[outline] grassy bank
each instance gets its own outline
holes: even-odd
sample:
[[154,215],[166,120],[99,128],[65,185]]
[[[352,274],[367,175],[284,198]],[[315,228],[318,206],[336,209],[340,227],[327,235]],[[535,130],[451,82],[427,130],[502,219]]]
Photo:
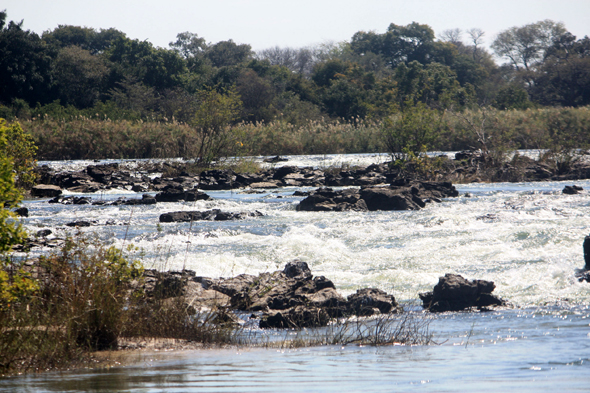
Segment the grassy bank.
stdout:
[[154,271],[145,272],[138,258],[142,254],[132,247],[125,251],[110,247],[101,246],[97,239],[78,235],[67,239],[59,250],[33,261],[11,258],[0,272],[7,272],[8,291],[0,299],[0,376],[18,373],[104,364],[109,362],[108,356],[97,356],[96,351],[143,348],[139,343],[152,342],[170,343],[176,349],[208,345],[228,345],[289,348],[322,345],[353,344],[359,345],[430,344],[432,337],[428,329],[430,318],[418,313],[385,314],[370,318],[343,318],[325,328],[314,328],[297,330],[272,330],[267,333],[248,325],[242,326],[226,304],[221,305],[211,298],[206,307],[195,306],[195,295],[188,295],[189,290],[167,280],[153,281]]
[[[38,118],[22,122],[23,128],[32,135],[38,148],[37,158],[41,160],[124,158],[151,158],[192,157],[197,149],[198,140],[195,129],[185,123],[173,122],[112,121],[79,117],[67,121],[48,118]],[[427,150],[453,151],[474,148],[501,149],[530,149],[585,148],[590,140],[590,107],[576,108],[552,108],[500,111],[492,109],[443,113],[442,127],[431,139]],[[348,153],[387,152],[382,137],[384,120],[359,120],[355,122],[343,122],[320,120],[296,126],[283,121],[275,121],[268,123],[241,123],[231,127],[230,138],[222,154],[229,156]]]

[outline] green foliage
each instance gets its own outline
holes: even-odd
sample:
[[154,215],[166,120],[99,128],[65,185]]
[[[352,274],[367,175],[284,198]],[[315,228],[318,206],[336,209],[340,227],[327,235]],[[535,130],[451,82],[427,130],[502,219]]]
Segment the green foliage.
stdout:
[[15,302],[34,291],[35,287],[27,275],[16,266],[8,255],[13,246],[24,243],[26,234],[9,208],[18,205],[22,196],[20,190],[15,182],[15,172],[24,180],[29,176],[32,169],[32,162],[29,163],[27,154],[33,146],[24,134],[17,122],[11,126],[6,126],[4,120],[0,118],[0,310],[5,309]]
[[119,334],[126,322],[124,310],[127,304],[127,294],[132,282],[141,276],[143,269],[139,261],[130,261],[123,257],[123,252],[113,247],[106,248],[101,246],[94,248],[90,239],[79,236],[75,238],[68,238],[60,251],[47,257],[40,257],[39,265],[45,271],[48,278],[42,287],[42,299],[53,318],[58,318],[53,323],[65,324],[66,334],[79,345],[94,349],[105,349],[115,347]]
[[221,153],[230,149],[236,144],[231,127],[231,123],[236,120],[242,104],[238,95],[235,91],[231,90],[220,93],[215,90],[202,91],[199,95],[199,105],[191,122],[194,132],[194,138],[196,139],[195,150],[189,153],[198,163],[204,166],[208,166],[212,161],[220,157]]
[[518,86],[510,85],[504,87],[499,91],[497,95],[494,103],[494,107],[501,110],[519,109],[521,110],[530,108],[534,106],[529,99],[529,97],[526,91]]
[[0,119],[0,155],[8,158],[11,160],[15,177],[14,178],[15,186],[21,188],[31,188],[35,181],[35,175],[33,171],[36,165],[35,156],[37,149],[34,143],[32,136],[24,131],[18,122],[7,125],[5,119]]
[[43,40],[36,34],[22,28],[22,22],[18,23],[12,22],[6,23],[6,13],[0,15],[0,53],[0,103],[10,103],[16,98],[24,100],[33,106],[36,102],[43,102],[49,99],[52,85],[51,74],[51,60],[52,52]]
[[387,148],[389,153],[396,159],[406,160],[411,155],[417,156],[428,150],[430,144],[441,130],[444,126],[443,117],[438,111],[428,108],[424,103],[418,102],[417,104],[407,103],[401,112],[391,115],[383,121],[381,130],[384,143]]

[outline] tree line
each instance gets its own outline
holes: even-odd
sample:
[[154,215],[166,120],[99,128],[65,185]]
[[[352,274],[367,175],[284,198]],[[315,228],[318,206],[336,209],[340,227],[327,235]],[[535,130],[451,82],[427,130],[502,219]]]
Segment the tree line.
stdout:
[[[128,38],[125,33],[116,29],[97,29],[67,25],[61,25],[40,35],[25,29],[22,22],[7,21],[7,14],[4,10],[0,15],[0,117],[21,119],[46,114],[64,118],[81,114],[119,119],[191,122],[201,109],[203,98],[214,92],[235,99],[239,108],[231,120],[235,122],[268,122],[279,119],[294,124],[321,118],[342,119],[353,122],[359,119],[380,119],[420,103],[429,108],[461,110],[472,105],[492,106],[498,109],[522,109],[545,106],[582,106],[590,104],[590,38],[575,38],[562,24],[547,20],[505,30],[496,37],[491,46],[492,54],[482,45],[483,31],[474,28],[464,33],[457,29],[444,31],[437,38],[431,26],[414,22],[405,26],[390,24],[384,33],[358,31],[349,41],[296,49],[276,47],[254,52],[250,45],[236,43],[232,40],[210,43],[195,33],[183,32],[166,48],[155,47],[151,42]],[[498,65],[493,55],[504,62]]]

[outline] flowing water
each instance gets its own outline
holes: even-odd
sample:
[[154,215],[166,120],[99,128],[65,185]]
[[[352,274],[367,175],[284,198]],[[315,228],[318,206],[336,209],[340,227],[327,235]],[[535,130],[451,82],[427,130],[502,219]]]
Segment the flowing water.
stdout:
[[[510,309],[484,313],[452,313],[434,316],[430,326],[438,345],[373,347],[333,346],[281,351],[249,348],[171,352],[143,352],[130,364],[103,370],[50,373],[0,380],[0,391],[87,391],[172,392],[299,391],[507,391],[590,391],[590,284],[577,282],[574,272],[584,265],[582,241],[589,234],[590,194],[562,195],[561,190],[572,182],[457,184],[460,195],[417,211],[369,212],[295,212],[295,207],[301,198],[291,196],[298,187],[252,194],[235,191],[208,191],[214,200],[141,206],[51,205],[45,200],[26,201],[30,216],[23,221],[30,233],[48,227],[58,236],[72,230],[63,224],[80,219],[96,221],[97,225],[82,229],[118,246],[135,245],[140,249],[145,266],[164,270],[193,269],[201,276],[228,277],[243,273],[255,274],[282,269],[285,263],[296,258],[307,261],[313,274],[329,277],[344,296],[364,287],[377,287],[395,295],[399,303],[415,303],[419,292],[430,290],[445,273],[458,273],[469,279],[489,279],[497,284],[494,293],[510,302]],[[158,224],[159,215],[168,211],[214,209],[229,211],[259,211],[265,216],[238,221]],[[383,161],[386,156],[327,156],[291,158],[290,164],[322,166]],[[89,195],[96,199],[112,200],[121,196],[139,197],[128,191],[111,191]],[[590,181],[578,181],[574,183],[590,191]]]

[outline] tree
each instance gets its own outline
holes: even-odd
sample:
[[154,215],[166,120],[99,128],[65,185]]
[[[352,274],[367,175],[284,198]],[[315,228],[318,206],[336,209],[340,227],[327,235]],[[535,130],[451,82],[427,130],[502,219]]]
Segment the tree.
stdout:
[[[36,165],[35,156],[37,148],[34,143],[32,136],[26,133],[18,122],[8,125],[4,119],[0,119],[0,157],[5,157],[9,159],[13,177],[11,181],[14,183],[15,187],[22,189],[28,189],[35,183],[35,176],[34,169]],[[3,206],[0,201],[0,206]]]
[[257,52],[256,57],[261,60],[269,60],[270,65],[283,66],[295,73],[303,75],[311,75],[314,66],[317,62],[313,50],[309,48],[301,48],[297,49],[286,47],[288,48],[283,48],[277,46]]
[[221,153],[237,142],[232,139],[233,135],[230,127],[231,123],[237,119],[241,106],[241,102],[238,95],[235,91],[231,90],[223,92],[219,92],[213,89],[201,91],[198,95],[199,105],[190,124],[192,125],[195,131],[196,146],[194,151],[188,153],[200,166],[208,166],[213,161],[220,157]]
[[212,63],[216,67],[234,66],[249,60],[252,56],[251,46],[246,44],[239,45],[230,40],[226,41],[221,41],[207,48],[204,54]]
[[430,63],[429,56],[430,56],[435,36],[433,30],[427,25],[422,25],[414,22],[405,26],[390,24],[386,33],[380,35],[373,32],[358,32],[353,36],[350,44],[352,51],[360,55],[370,52],[382,55],[390,67],[394,68],[401,63],[415,61],[425,64]]
[[554,43],[547,51],[543,62],[539,67],[538,72],[533,75],[534,83],[529,92],[534,100],[540,104],[569,107],[590,105],[590,38],[586,37],[577,41],[575,36],[567,33]]
[[185,63],[176,51],[159,48],[154,48],[152,44],[146,41],[133,40],[125,38],[118,38],[113,42],[111,46],[105,54],[108,60],[112,63],[111,68],[111,88],[125,77],[129,77],[133,78],[149,87],[152,87],[159,91],[166,89],[171,89],[180,85],[183,76],[187,71]]
[[410,155],[417,156],[428,150],[429,145],[435,137],[437,132],[441,130],[443,126],[443,117],[438,111],[428,108],[424,103],[420,102],[416,103],[408,102],[402,111],[394,114],[384,119],[381,131],[385,145],[394,158],[403,160],[407,159]]
[[518,70],[522,68],[528,71],[533,67],[538,60],[542,59],[545,53],[550,47],[555,40],[559,40],[559,38],[567,32],[563,24],[554,22],[550,20],[545,20],[520,27],[513,27],[501,32],[493,42],[491,47],[499,57],[508,59],[513,66]]
[[184,58],[187,59],[198,57],[202,55],[207,48],[207,44],[204,38],[200,37],[196,34],[189,32],[185,32],[177,34],[177,40],[169,43],[170,48],[175,51]]
[[250,122],[269,121],[274,117],[275,111],[272,107],[272,101],[276,94],[275,89],[268,79],[260,77],[253,69],[244,69],[241,73],[237,81],[236,90],[239,95],[242,102],[243,114],[242,119]]
[[17,23],[12,21],[6,24],[6,12],[1,12],[0,17],[0,65],[0,102],[7,104],[16,99],[22,99],[32,106],[39,102],[44,103],[52,101],[51,91],[52,85],[51,72],[51,51],[38,35],[22,28],[23,22]]
[[518,109],[520,110],[527,109],[533,107],[533,105],[530,100],[528,94],[522,87],[512,84],[510,84],[500,89],[493,105],[496,108],[502,110]]
[[60,48],[64,48],[70,46],[77,46],[85,50],[89,51],[93,56],[104,52],[117,38],[126,38],[125,33],[113,28],[96,30],[92,28],[68,25],[59,25],[57,28],[51,31],[44,32],[42,38],[48,45]]
[[469,100],[473,93],[470,88],[464,88],[459,84],[456,74],[447,66],[437,63],[432,63],[425,66],[416,61],[407,64],[402,63],[396,68],[395,79],[397,82],[398,94],[397,103],[402,108],[409,104],[407,103],[416,104],[421,102],[433,108],[443,108],[453,106],[463,106]]
[[89,51],[77,46],[69,46],[60,50],[57,57],[54,62],[52,73],[59,93],[59,97],[63,105],[72,105],[78,108],[85,108],[93,106],[99,98],[104,84],[104,80],[108,73],[108,69],[101,57],[91,55]]
[[35,150],[30,137],[24,133],[18,122],[8,127],[4,119],[0,119],[0,312],[20,296],[35,289],[35,285],[24,273],[15,271],[11,277],[8,273],[8,267],[12,263],[7,254],[11,251],[13,246],[25,242],[26,234],[9,208],[18,205],[22,197],[22,191],[17,187],[18,182],[25,184],[33,179],[31,175],[34,162],[32,158]]

